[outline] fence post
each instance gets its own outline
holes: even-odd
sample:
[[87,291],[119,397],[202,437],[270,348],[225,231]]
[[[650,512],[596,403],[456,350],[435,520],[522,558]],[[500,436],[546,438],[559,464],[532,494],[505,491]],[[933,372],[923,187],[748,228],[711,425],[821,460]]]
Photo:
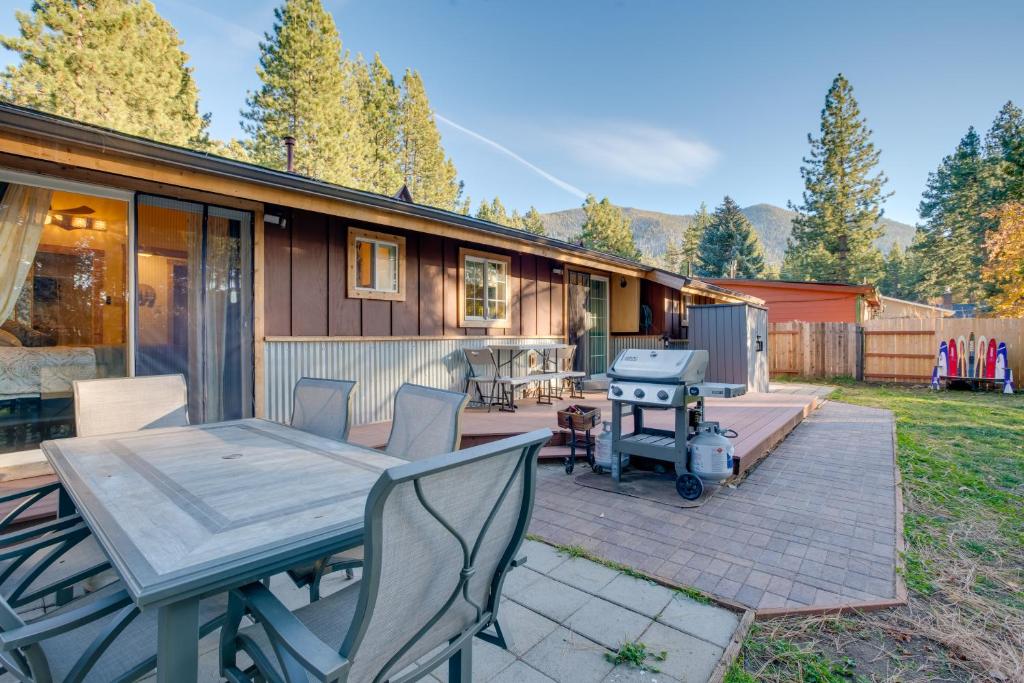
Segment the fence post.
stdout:
[[865,350],[864,335],[864,329],[862,325],[855,325],[856,345],[856,366],[855,379],[858,381],[864,381],[864,367],[865,361],[864,354]]

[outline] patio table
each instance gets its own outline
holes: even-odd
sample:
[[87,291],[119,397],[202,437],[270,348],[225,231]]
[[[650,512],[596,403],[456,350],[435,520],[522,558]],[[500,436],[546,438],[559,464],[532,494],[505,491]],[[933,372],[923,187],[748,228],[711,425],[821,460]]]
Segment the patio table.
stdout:
[[236,421],[43,442],[42,449],[139,608],[158,610],[158,681],[196,681],[198,674],[198,605],[199,599],[362,544],[364,506],[367,496],[383,469],[406,462],[359,446],[330,440],[258,418]]

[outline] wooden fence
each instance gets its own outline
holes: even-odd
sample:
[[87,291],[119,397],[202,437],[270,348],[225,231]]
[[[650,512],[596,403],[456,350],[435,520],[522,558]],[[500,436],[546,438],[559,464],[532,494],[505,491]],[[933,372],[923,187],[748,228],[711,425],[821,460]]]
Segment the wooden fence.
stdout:
[[857,325],[845,323],[826,323],[787,322],[769,324],[769,372],[774,375],[793,375],[829,378],[840,376],[858,377],[860,361],[860,332]]
[[773,323],[769,325],[769,368],[773,375],[793,375],[828,378],[846,376],[872,381],[923,383],[930,380],[940,341],[969,336],[973,332],[976,337],[985,336],[1007,344],[1009,365],[1019,386],[1024,373],[1024,319],[946,318],[942,319],[886,319],[869,321],[861,325],[850,323],[815,323],[799,322]]

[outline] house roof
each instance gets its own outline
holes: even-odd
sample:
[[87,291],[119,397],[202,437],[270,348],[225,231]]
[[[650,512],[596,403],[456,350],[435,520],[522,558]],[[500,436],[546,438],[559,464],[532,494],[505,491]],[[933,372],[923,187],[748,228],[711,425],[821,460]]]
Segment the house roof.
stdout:
[[725,287],[749,285],[755,287],[762,287],[838,293],[842,292],[861,295],[870,306],[875,307],[881,306],[881,302],[877,288],[872,285],[864,284],[860,285],[837,282],[826,282],[783,280],[760,279],[718,278],[708,278],[704,281]]
[[951,317],[955,315],[956,311],[951,309],[924,303],[900,299],[899,298],[882,295],[881,294],[880,299],[883,305],[888,302],[898,303],[904,305],[928,309],[940,312],[946,316]]
[[754,297],[684,276],[672,274],[635,261],[542,235],[538,235],[454,212],[413,203],[408,192],[389,196],[337,185],[296,174],[229,159],[212,154],[159,142],[36,110],[0,102],[0,129],[7,129],[19,134],[29,133],[53,140],[95,148],[166,165],[288,190],[416,217],[498,236],[513,242],[538,244],[559,251],[585,257],[599,264],[615,265],[644,273],[646,278],[658,281],[669,280],[678,288],[690,287],[707,295],[739,300],[760,301]]

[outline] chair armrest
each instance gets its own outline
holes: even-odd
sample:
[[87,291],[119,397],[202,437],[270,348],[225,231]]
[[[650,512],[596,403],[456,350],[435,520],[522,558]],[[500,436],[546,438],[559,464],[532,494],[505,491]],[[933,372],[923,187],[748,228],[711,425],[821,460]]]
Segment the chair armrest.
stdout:
[[61,485],[60,482],[51,482],[51,483],[7,494],[0,496],[0,503],[10,502],[10,501],[35,495],[42,497],[60,489]]
[[85,536],[90,533],[88,527],[83,523],[79,522],[68,528],[32,541],[5,547],[0,550],[0,561],[26,556],[36,552],[41,549],[67,541],[77,535]]
[[59,518],[55,520],[35,525],[27,529],[0,535],[0,547],[4,547],[55,531],[60,531],[76,525],[82,522],[81,518],[77,513],[69,516]]
[[268,588],[256,581],[231,592],[241,597],[244,604],[264,628],[269,638],[278,646],[284,649],[303,666],[322,680],[336,679],[350,664],[348,660],[318,638],[315,634],[278,600]]
[[132,600],[124,589],[98,599],[84,606],[50,617],[43,617],[29,624],[0,633],[0,649],[7,651],[40,642],[74,629],[108,615],[132,604]]

